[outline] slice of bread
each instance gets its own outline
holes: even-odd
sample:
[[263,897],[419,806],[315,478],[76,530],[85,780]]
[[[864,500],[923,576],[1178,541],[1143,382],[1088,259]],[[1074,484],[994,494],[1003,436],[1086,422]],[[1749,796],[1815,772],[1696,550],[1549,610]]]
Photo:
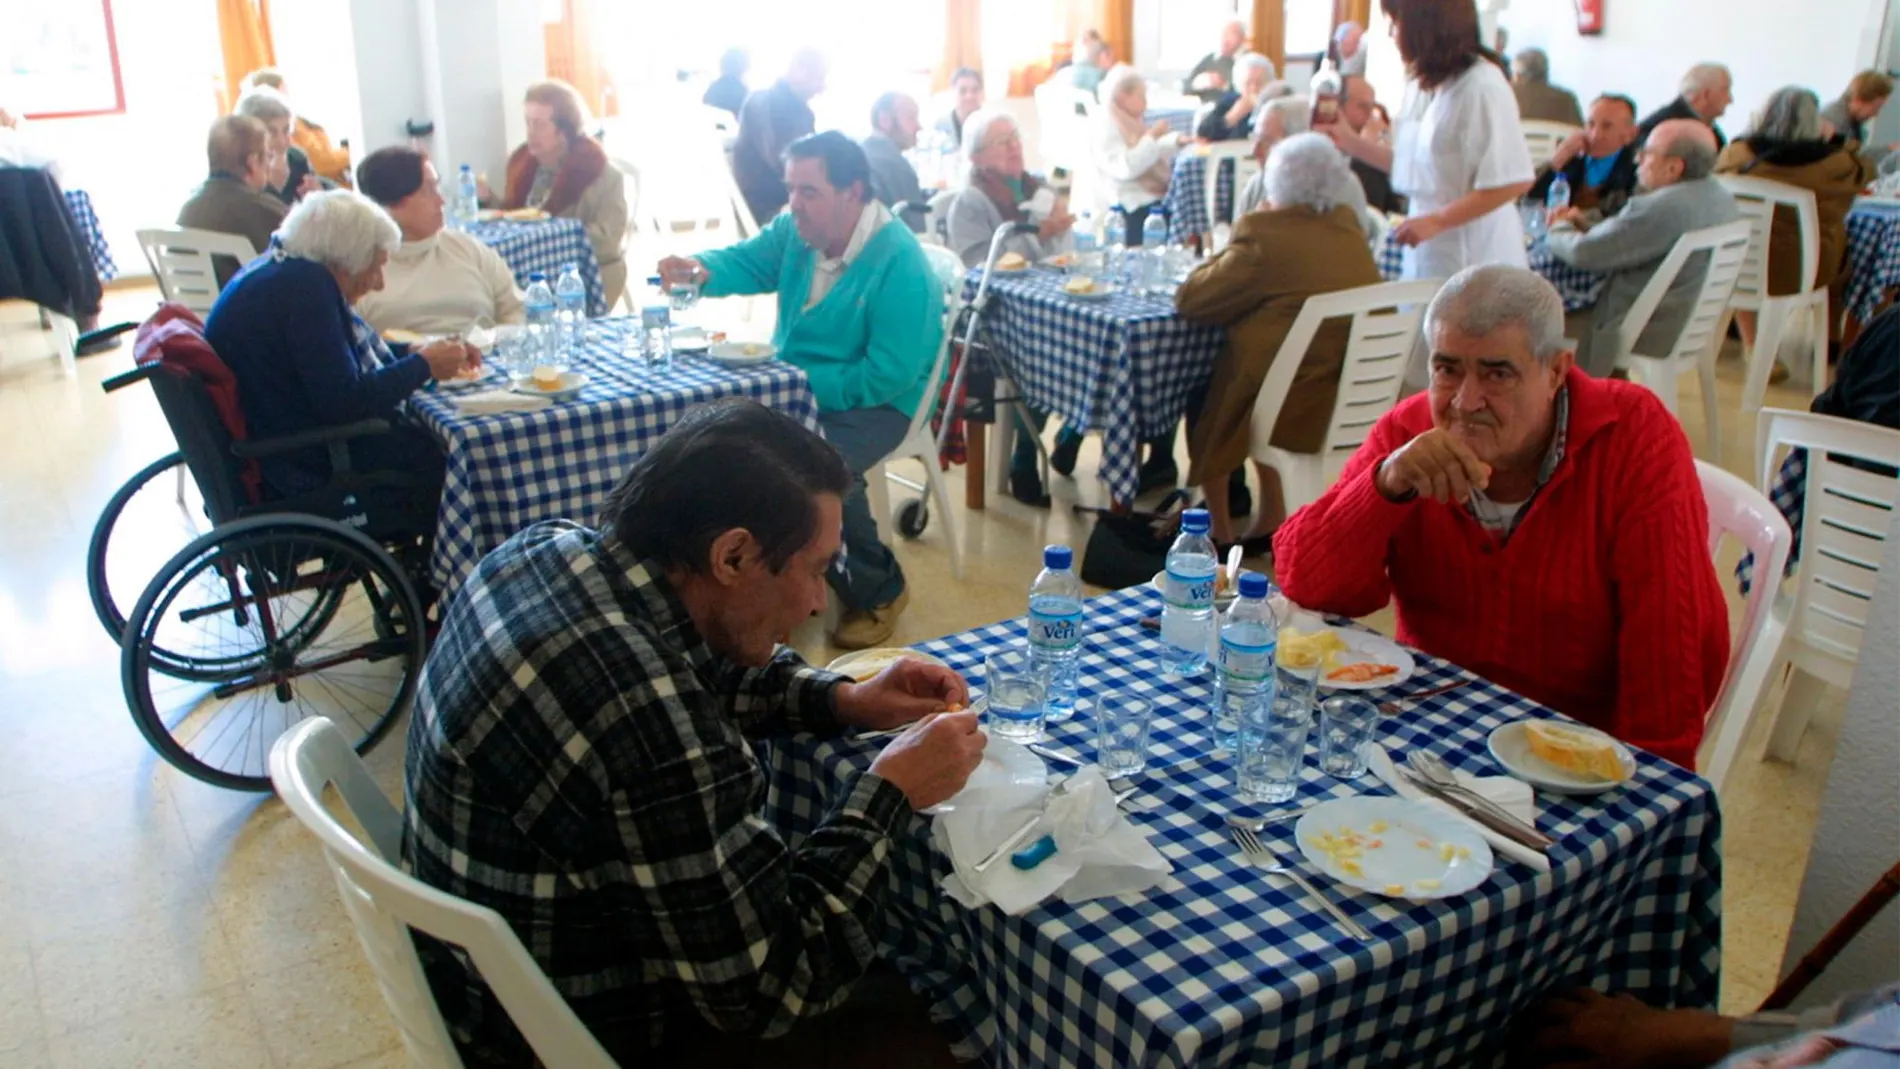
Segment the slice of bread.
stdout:
[[1526,738],[1531,753],[1552,765],[1582,777],[1610,781],[1621,781],[1624,777],[1624,768],[1613,743],[1606,737],[1594,732],[1582,730],[1552,721],[1531,721],[1526,726]]

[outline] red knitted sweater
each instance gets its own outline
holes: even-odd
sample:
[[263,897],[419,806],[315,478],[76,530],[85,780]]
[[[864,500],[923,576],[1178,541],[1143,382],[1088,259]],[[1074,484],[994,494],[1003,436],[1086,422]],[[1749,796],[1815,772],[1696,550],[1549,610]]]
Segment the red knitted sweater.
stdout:
[[1709,553],[1707,510],[1689,445],[1678,421],[1644,388],[1571,371],[1568,380],[1570,411],[1565,456],[1503,544],[1463,508],[1422,499],[1395,505],[1376,491],[1375,469],[1395,449],[1432,426],[1428,394],[1410,397],[1381,419],[1330,491],[1287,521],[1274,538],[1277,579],[1291,599],[1306,607],[1353,617],[1368,615],[1395,598],[1399,639],[1687,768],[1692,766],[1707,712],[1723,683],[1729,646],[1727,608]]

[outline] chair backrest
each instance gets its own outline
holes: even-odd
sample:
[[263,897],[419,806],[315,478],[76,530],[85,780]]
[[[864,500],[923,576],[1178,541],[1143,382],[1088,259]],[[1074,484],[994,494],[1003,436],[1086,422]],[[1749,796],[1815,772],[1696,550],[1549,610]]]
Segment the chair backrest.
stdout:
[[[1691,231],[1680,237],[1645,285],[1625,315],[1618,332],[1618,363],[1633,354],[1667,361],[1712,358],[1726,336],[1733,291],[1751,247],[1750,224],[1744,219],[1722,225]],[[1683,271],[1693,270],[1697,264],[1705,264],[1701,285],[1692,310],[1670,350],[1665,354],[1635,353],[1635,348],[1663,298]]]
[[1328,319],[1350,316],[1349,339],[1335,404],[1320,453],[1328,481],[1337,475],[1380,418],[1396,404],[1427,305],[1443,283],[1439,279],[1375,284],[1308,298],[1276,355],[1257,398],[1252,417],[1252,433],[1255,443],[1268,443],[1293,379],[1321,325]]
[[1205,156],[1204,189],[1204,205],[1207,215],[1205,231],[1209,253],[1215,250],[1220,222],[1217,204],[1218,181],[1223,169],[1223,161],[1233,161],[1232,174],[1233,204],[1237,206],[1244,182],[1239,165],[1240,160],[1251,160],[1250,142],[1243,140],[1216,143],[1208,146]]
[[1520,121],[1523,138],[1530,155],[1533,168],[1541,167],[1554,156],[1557,148],[1570,135],[1579,131],[1579,127],[1552,121],[1524,119]]
[[[1756,470],[1761,488],[1772,487],[1781,462],[1782,447],[1806,449],[1806,470],[1797,588],[1788,621],[1789,633],[1810,649],[1851,665],[1857,660],[1862,634],[1900,495],[1900,479],[1849,464],[1849,458],[1891,469],[1900,466],[1900,431],[1867,423],[1813,413],[1767,408],[1758,416]],[[1772,585],[1772,575],[1757,580]]]
[[680,159],[664,156],[653,157],[640,169],[641,195],[637,225],[667,254],[689,254],[729,245],[758,233],[759,228],[739,192],[729,170],[709,146],[694,144],[702,151],[694,155],[704,166],[694,167]]
[[1707,507],[1710,527],[1709,544],[1712,558],[1718,553],[1726,536],[1736,538],[1753,558],[1753,580],[1747,595],[1721,693],[1711,711],[1721,707],[1738,674],[1770,620],[1774,598],[1791,549],[1793,534],[1786,520],[1770,499],[1743,479],[1709,462],[1695,461]]
[[[425,1069],[461,1069],[462,1064],[426,980],[410,932],[412,928],[463,948],[473,960],[485,981],[544,1065],[585,1069],[615,1069],[615,1064],[575,1014],[498,913],[425,885],[400,869],[402,818],[332,721],[312,716],[279,737],[269,756],[273,788],[296,818],[319,839],[347,911],[413,1062]],[[368,841],[350,831],[324,804],[324,792],[332,786]]]
[[1786,206],[1797,213],[1800,248],[1800,291],[1813,290],[1818,269],[1819,251],[1818,215],[1815,196],[1812,191],[1769,179],[1725,174],[1714,176],[1735,198],[1738,209],[1751,226],[1751,236],[1747,259],[1737,282],[1733,303],[1736,308],[1757,309],[1769,294],[1768,285],[1773,220],[1777,206]]
[[950,208],[960,191],[955,189],[945,189],[933,193],[929,198],[925,215],[925,231],[940,245],[947,245],[947,219]]
[[165,299],[183,305],[201,317],[208,313],[217,300],[220,288],[213,262],[215,255],[231,256],[241,264],[247,263],[259,253],[244,236],[201,230],[144,229],[137,231],[137,239]]

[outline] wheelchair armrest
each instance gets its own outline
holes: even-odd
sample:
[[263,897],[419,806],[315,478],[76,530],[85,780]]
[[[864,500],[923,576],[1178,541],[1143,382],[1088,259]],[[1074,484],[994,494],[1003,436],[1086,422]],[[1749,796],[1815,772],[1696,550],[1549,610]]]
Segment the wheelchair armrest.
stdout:
[[242,459],[261,458],[323,445],[340,446],[354,438],[386,433],[391,430],[390,421],[382,419],[368,419],[350,423],[267,439],[260,439],[231,443],[232,454]]

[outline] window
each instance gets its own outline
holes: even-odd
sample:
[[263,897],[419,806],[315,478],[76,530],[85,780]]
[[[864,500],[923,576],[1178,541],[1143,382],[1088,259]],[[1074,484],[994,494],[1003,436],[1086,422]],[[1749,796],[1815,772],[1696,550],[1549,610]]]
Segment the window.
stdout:
[[1331,39],[1334,12],[1332,0],[1285,0],[1285,51],[1288,56],[1318,55],[1327,52]]

